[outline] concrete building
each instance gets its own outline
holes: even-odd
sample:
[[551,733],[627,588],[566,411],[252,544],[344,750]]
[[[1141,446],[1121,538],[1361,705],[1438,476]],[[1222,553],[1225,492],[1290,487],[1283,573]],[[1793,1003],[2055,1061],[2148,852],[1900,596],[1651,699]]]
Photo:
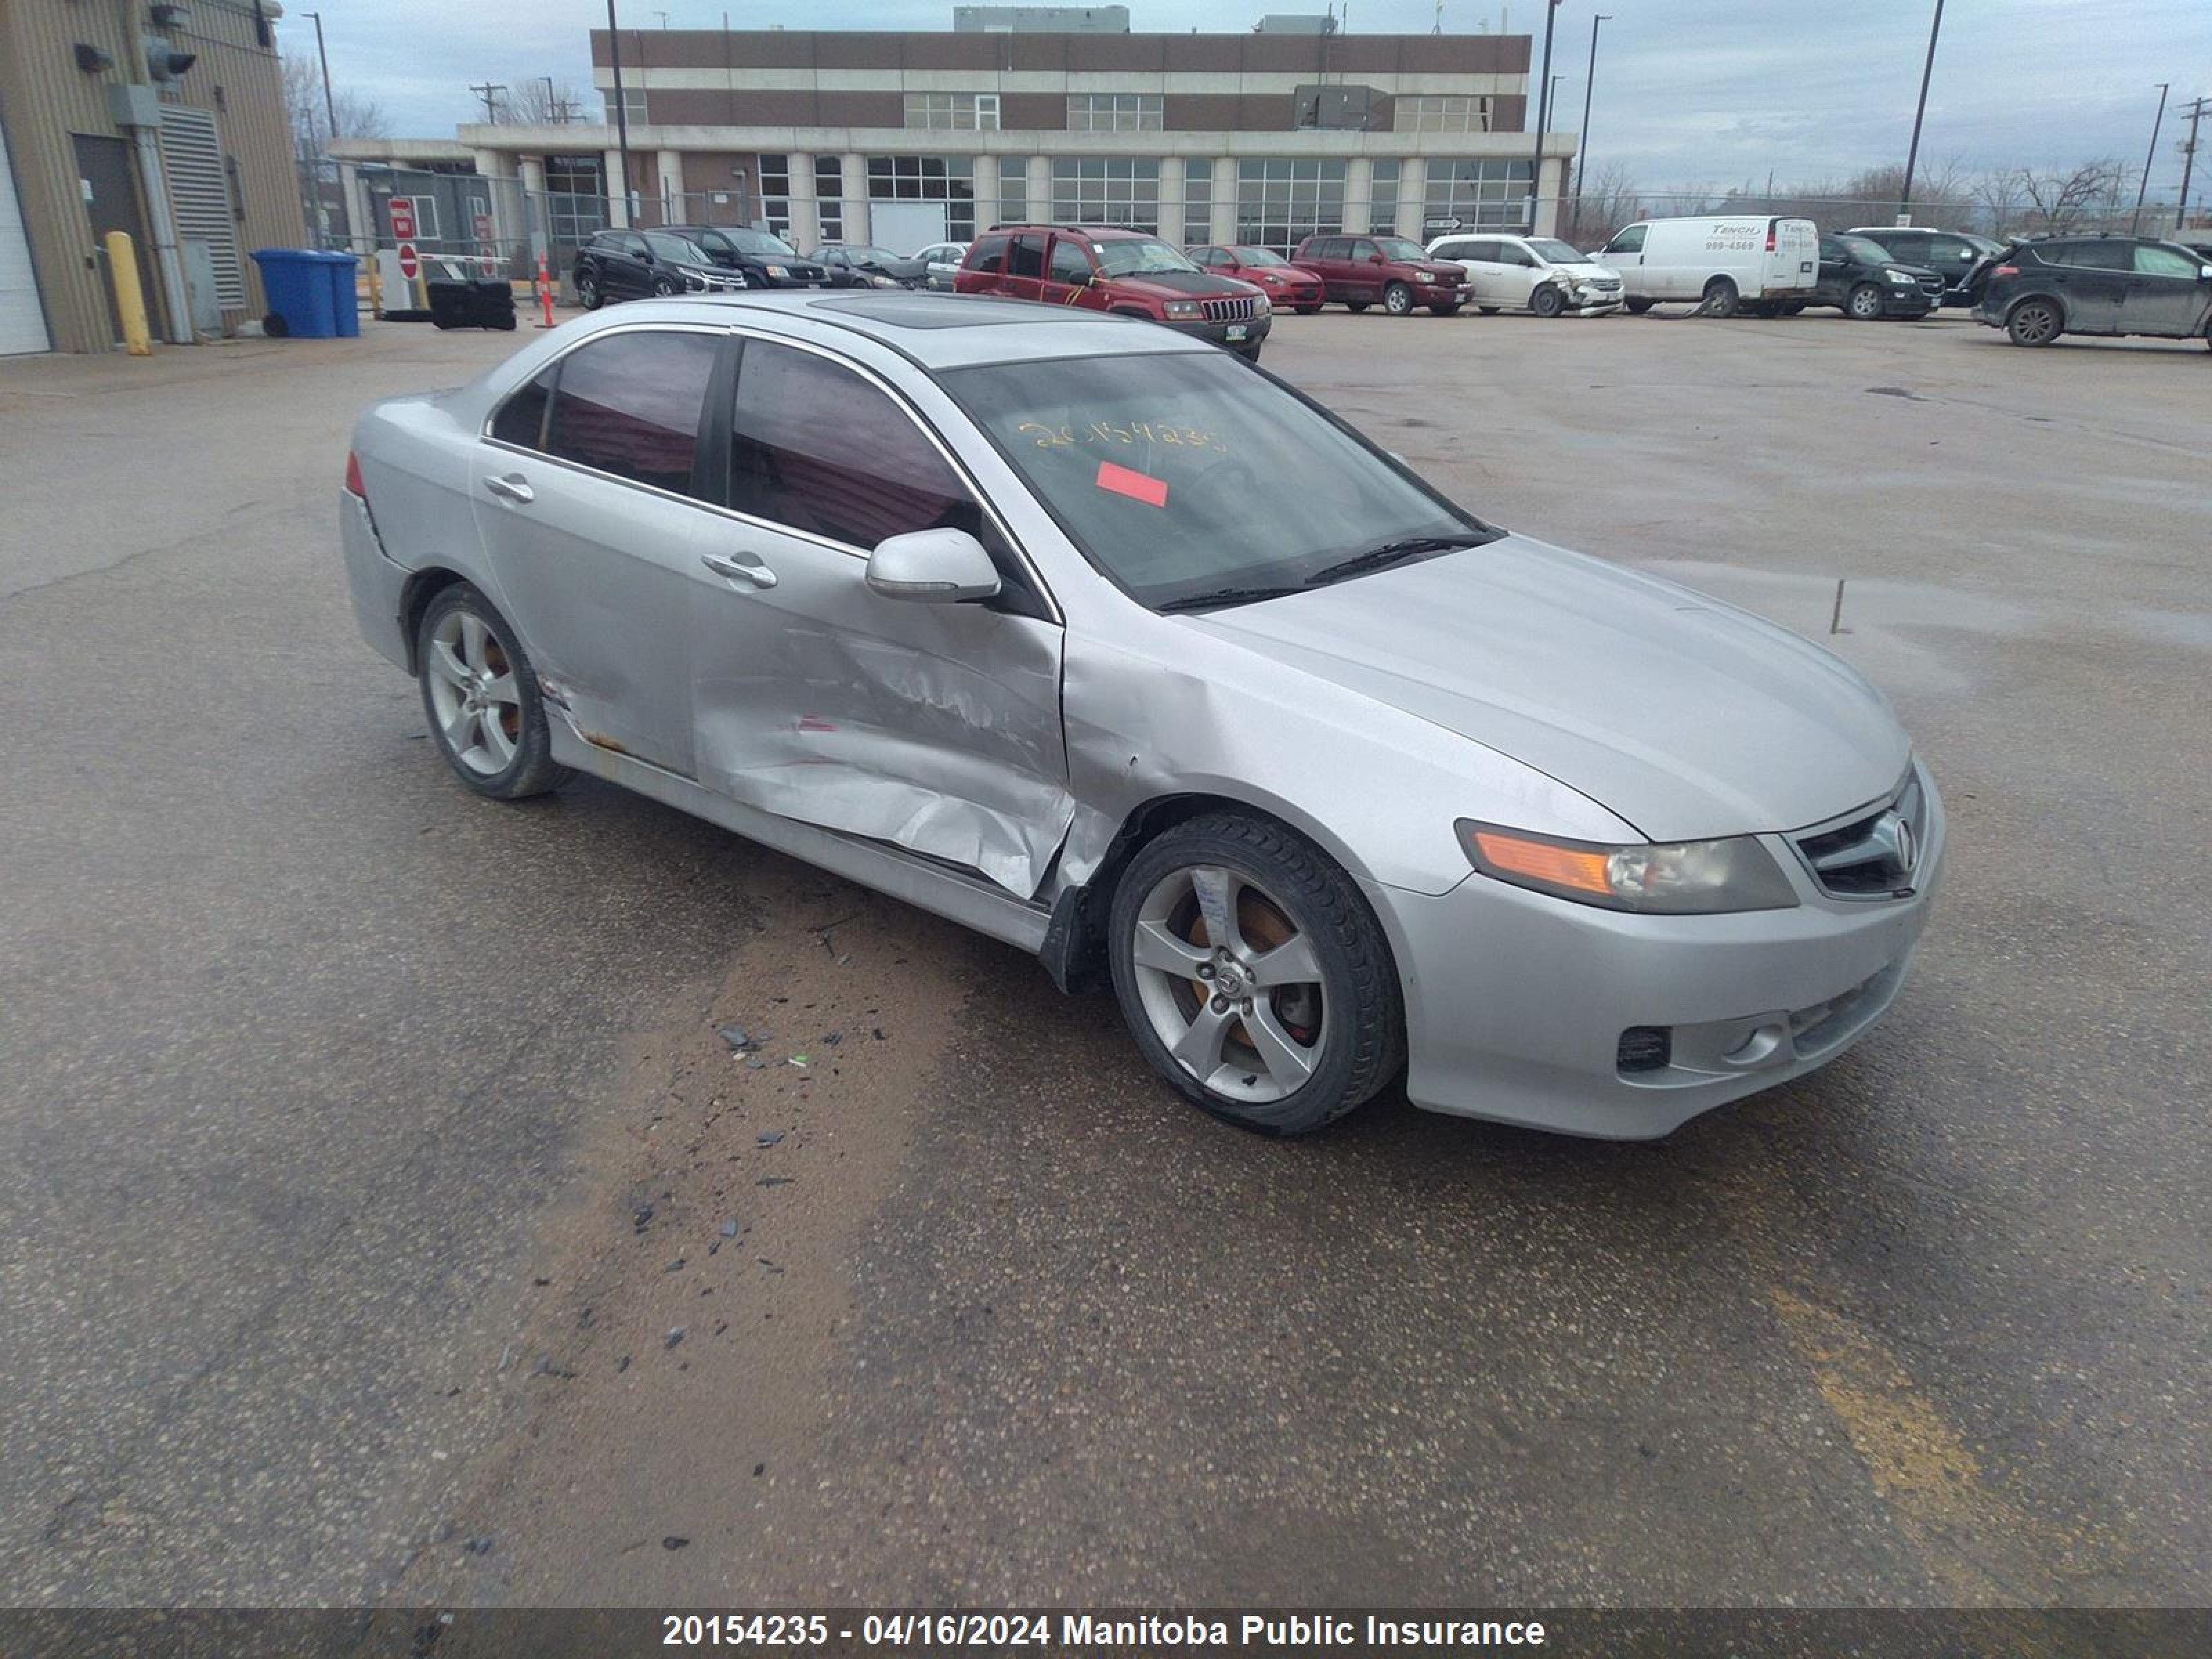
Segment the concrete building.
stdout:
[[[1179,242],[1251,241],[1287,249],[1310,233],[1528,224],[1533,140],[1525,133],[1531,44],[1528,36],[1279,31],[1205,34],[1127,33],[1125,27],[1000,27],[995,20],[945,32],[633,30],[592,32],[594,82],[615,109],[617,47],[629,161],[626,189],[617,127],[468,125],[446,143],[334,145],[355,163],[472,165],[495,204],[502,179],[559,204],[551,252],[559,261],[603,184],[611,222],[758,224],[806,249],[827,241],[874,241],[903,251],[1006,220],[1085,220],[1146,228]],[[1535,219],[1548,230],[1574,148],[1574,134],[1547,135]],[[963,8],[1027,21],[1035,8]]]
[[133,236],[155,337],[179,343],[229,332],[265,308],[251,250],[303,245],[304,227],[274,38],[276,0],[0,0],[0,353],[111,349],[120,332],[101,237],[117,228]]

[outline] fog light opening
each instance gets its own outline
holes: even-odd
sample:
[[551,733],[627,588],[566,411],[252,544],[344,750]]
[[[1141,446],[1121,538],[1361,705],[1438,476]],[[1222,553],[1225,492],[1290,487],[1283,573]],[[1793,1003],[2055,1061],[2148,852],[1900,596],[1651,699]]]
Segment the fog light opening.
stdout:
[[1639,1026],[1624,1030],[1617,1044],[1617,1069],[1623,1073],[1646,1073],[1665,1069],[1671,1062],[1672,1027]]

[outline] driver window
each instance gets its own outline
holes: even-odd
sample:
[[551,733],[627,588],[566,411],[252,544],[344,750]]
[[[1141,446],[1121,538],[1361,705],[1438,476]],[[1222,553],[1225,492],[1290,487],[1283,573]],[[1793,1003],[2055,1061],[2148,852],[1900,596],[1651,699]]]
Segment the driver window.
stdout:
[[2134,250],[2134,268],[2136,273],[2193,279],[2198,274],[2199,265],[2174,250],[2154,245],[2138,244]]
[[1078,285],[1086,284],[1091,280],[1093,272],[1088,255],[1081,246],[1071,241],[1056,240],[1052,247],[1049,275],[1052,281]]
[[1379,250],[1372,241],[1364,240],[1355,242],[1352,249],[1351,256],[1354,260],[1364,261],[1378,253]]
[[1644,245],[1646,227],[1639,224],[1626,228],[1613,238],[1604,251],[1609,253],[1636,253],[1641,252]]

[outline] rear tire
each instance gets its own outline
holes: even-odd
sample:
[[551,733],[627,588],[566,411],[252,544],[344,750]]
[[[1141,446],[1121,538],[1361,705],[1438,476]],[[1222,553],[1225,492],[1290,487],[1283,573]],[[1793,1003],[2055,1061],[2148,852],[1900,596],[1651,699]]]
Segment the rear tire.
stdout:
[[580,271],[575,276],[575,287],[580,305],[586,311],[596,311],[605,303],[605,296],[596,276],[589,271]]
[[1554,287],[1546,286],[1539,289],[1530,296],[1529,307],[1535,316],[1545,319],[1556,319],[1565,310],[1565,296]]
[[1385,312],[1395,317],[1408,316],[1416,307],[1411,288],[1404,283],[1394,283],[1387,285],[1383,292],[1382,302]]
[[1456,315],[1462,308],[1459,303],[1433,305],[1429,307],[1432,314],[1441,317],[1449,317]]
[[1501,308],[1496,306],[1486,306],[1478,307],[1480,314],[1486,316],[1493,316],[1498,315]]
[[1656,301],[1647,297],[1627,298],[1624,302],[1625,308],[1630,314],[1639,316],[1645,314],[1652,309]]
[[2007,332],[2013,345],[2034,348],[2048,346],[2063,333],[2063,322],[2056,304],[2047,300],[2033,298],[2018,303],[2007,316]]
[[1727,276],[1711,279],[1704,291],[1701,307],[1705,314],[1720,319],[1736,317],[1741,308],[1741,293],[1735,283]]
[[[1111,908],[1109,957],[1117,1000],[1140,1053],[1187,1099],[1226,1122],[1259,1133],[1285,1136],[1312,1133],[1364,1103],[1395,1076],[1403,1062],[1403,1018],[1397,974],[1379,925],[1355,885],[1326,854],[1284,825],[1226,811],[1206,814],[1170,830],[1141,849],[1119,877]],[[1218,942],[1207,911],[1218,909],[1224,938]]]
[[478,589],[459,581],[437,592],[425,609],[416,633],[417,672],[425,713],[433,739],[452,770],[471,791],[490,799],[513,800],[548,793],[567,779],[570,771],[552,760],[547,718],[535,672],[510,627]]
[[1880,289],[1871,283],[1863,283],[1853,287],[1847,295],[1844,309],[1847,317],[1858,321],[1878,321],[1882,314],[1882,296]]
[[1345,301],[1347,310],[1355,314],[1362,313],[1370,308],[1370,301]]
[[1302,315],[1316,315],[1324,308],[1320,302],[1309,305],[1300,306],[1294,308],[1297,313]]

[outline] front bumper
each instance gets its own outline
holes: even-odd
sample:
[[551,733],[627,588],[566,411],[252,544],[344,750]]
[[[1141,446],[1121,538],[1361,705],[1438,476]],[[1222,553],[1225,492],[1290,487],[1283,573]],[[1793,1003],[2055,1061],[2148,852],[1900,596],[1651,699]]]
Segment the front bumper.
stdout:
[[1919,288],[1907,289],[1885,285],[1882,314],[1885,318],[1917,319],[1925,316],[1936,308],[1936,297]]
[[[1940,879],[1944,835],[1942,805],[1923,772],[1929,828],[1912,896],[1848,902],[1824,895],[1784,836],[1763,837],[1800,892],[1795,909],[1689,917],[1638,915],[1571,903],[1476,875],[1439,896],[1364,884],[1396,951],[1407,1006],[1409,1098],[1428,1109],[1592,1137],[1632,1139],[1662,1137],[1709,1109],[1803,1075],[1838,1055],[1875,1023],[1900,991]],[[1672,1061],[1656,1071],[1622,1070],[1622,1034],[1648,1026],[1669,1028]]]
[[1200,338],[1233,351],[1249,351],[1260,346],[1272,330],[1273,313],[1241,322],[1215,322],[1200,319],[1168,321],[1162,325],[1189,336]]

